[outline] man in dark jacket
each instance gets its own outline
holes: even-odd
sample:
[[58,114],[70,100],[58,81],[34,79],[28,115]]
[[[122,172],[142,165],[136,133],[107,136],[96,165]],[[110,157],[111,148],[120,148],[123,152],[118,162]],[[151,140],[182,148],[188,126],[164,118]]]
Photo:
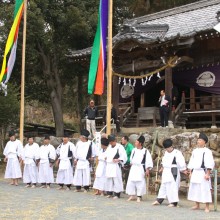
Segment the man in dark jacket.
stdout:
[[170,97],[166,95],[165,96],[165,91],[163,90],[161,90],[160,95],[161,95],[159,99],[159,107],[160,105],[159,110],[160,114],[161,126],[164,127],[168,127],[168,122],[170,107]]
[[89,106],[84,110],[84,113],[86,117],[86,128],[90,133],[91,135],[92,133],[93,137],[95,137],[96,129],[95,119],[98,115],[98,110],[94,103],[94,100],[90,100]]

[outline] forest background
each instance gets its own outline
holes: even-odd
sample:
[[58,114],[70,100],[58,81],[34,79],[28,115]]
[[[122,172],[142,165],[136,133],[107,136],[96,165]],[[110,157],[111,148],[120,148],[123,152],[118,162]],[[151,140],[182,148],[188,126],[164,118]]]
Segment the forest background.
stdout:
[[[90,98],[96,98],[87,94],[88,67],[73,63],[65,56],[69,49],[73,50],[79,50],[92,46],[97,25],[99,0],[33,0],[28,1],[27,22],[26,66],[25,91],[25,122],[35,123],[54,126],[56,123],[56,136],[63,136],[63,127],[78,130],[80,119],[83,115],[83,110],[87,105]],[[21,69],[22,37],[23,22],[20,28],[16,61],[8,87],[8,95],[4,97],[4,93],[0,90],[0,132],[2,137],[5,137],[7,131],[12,127],[16,127],[19,123]],[[113,36],[119,32],[124,20],[149,14],[189,3],[196,2],[196,0],[128,0],[124,1],[118,0],[113,0]],[[13,16],[15,0],[0,0],[0,56],[2,61],[6,42],[13,20]],[[105,104],[106,98],[106,94],[104,94],[101,99],[102,104]]]

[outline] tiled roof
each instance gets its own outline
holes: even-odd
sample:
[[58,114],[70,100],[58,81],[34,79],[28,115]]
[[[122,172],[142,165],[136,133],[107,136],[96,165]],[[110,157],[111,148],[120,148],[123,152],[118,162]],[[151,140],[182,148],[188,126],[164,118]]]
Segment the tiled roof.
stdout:
[[[217,14],[220,10],[220,0],[205,0],[167,10],[133,19],[127,20],[125,21],[121,30],[113,39],[113,46],[116,46],[117,44],[131,39],[139,43],[146,43],[163,42],[177,38],[185,38],[193,36],[199,33],[208,31],[212,30],[214,26],[218,23],[217,18]],[[70,57],[83,57],[91,53],[91,47],[83,50],[77,51],[71,51]]]

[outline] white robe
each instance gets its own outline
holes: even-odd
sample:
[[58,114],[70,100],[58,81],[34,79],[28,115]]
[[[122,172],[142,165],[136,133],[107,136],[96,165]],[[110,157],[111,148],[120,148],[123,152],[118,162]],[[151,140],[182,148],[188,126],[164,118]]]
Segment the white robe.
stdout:
[[23,180],[24,183],[32,183],[36,184],[37,183],[38,175],[38,168],[35,161],[39,159],[39,145],[36,143],[31,144],[33,145],[26,144],[24,148],[23,160],[25,165],[24,167]]
[[[145,193],[146,195],[146,183],[144,167],[142,166],[145,166],[145,169],[150,168],[150,170],[153,166],[153,163],[152,158],[150,152],[146,149],[145,148],[141,149],[134,148],[131,153],[130,159],[131,167],[129,174],[128,180],[126,188],[126,192],[128,195],[132,195],[143,196]],[[143,159],[145,156],[145,164],[142,164]]]
[[21,178],[22,176],[21,170],[19,162],[18,157],[21,157],[23,153],[23,148],[22,143],[18,140],[17,139],[14,141],[8,141],[4,149],[4,151],[3,153],[7,159],[7,165],[6,167],[5,174],[4,178],[13,178],[11,179]]
[[105,191],[106,189],[106,163],[105,159],[106,155],[105,154],[106,151],[102,151],[104,150],[102,148],[99,152],[98,157],[98,165],[96,169],[95,176],[95,180],[93,186],[93,188],[98,190]]
[[[112,147],[110,144],[106,151],[106,160],[107,164],[106,169],[106,191],[112,192],[119,193],[123,191],[123,185],[121,168],[127,160],[127,155],[125,150],[123,146],[117,143],[115,147]],[[119,153],[119,160],[123,161],[124,162],[120,162],[120,164],[113,162],[113,159],[117,152]]]
[[60,160],[59,167],[57,174],[56,183],[61,184],[69,185],[72,184],[73,180],[73,168],[70,161],[71,158],[68,157],[68,151],[71,150],[74,158],[75,151],[75,147],[76,148],[74,144],[70,142],[65,143],[67,144],[63,144],[63,143],[58,147],[56,152],[59,157],[58,159]]
[[211,150],[205,147],[203,148],[197,148],[193,150],[188,166],[189,169],[193,170],[190,181],[190,185],[188,195],[188,200],[191,200],[197,202],[207,203],[211,203],[212,202],[211,189],[211,180],[205,180],[205,172],[203,168],[201,168],[203,157],[203,153],[204,155],[204,164],[206,169],[213,169],[215,164]]
[[76,149],[74,157],[75,157],[75,160],[77,160],[77,164],[75,168],[73,183],[76,186],[88,186],[91,184],[90,165],[88,160],[86,159],[90,145],[92,148],[92,152],[91,156],[94,158],[96,155],[96,147],[94,143],[91,145],[91,141],[84,142],[80,141],[78,141],[76,145]]
[[49,158],[55,160],[56,156],[56,152],[54,146],[53,147],[50,143],[49,145],[42,145],[39,150],[39,157],[40,161],[39,165],[38,182],[41,183],[54,183],[53,166],[50,166],[49,159]]
[[[182,153],[178,150],[175,149],[171,152],[170,153],[166,151],[163,157],[162,162],[163,170],[162,175],[161,184],[157,198],[161,198],[165,199],[167,196],[167,198],[170,204],[171,203],[178,202],[179,201],[178,190],[179,192],[180,182],[180,171],[186,170],[186,167],[185,160]],[[173,167],[177,167],[177,176],[176,180],[175,180],[171,171],[172,166]],[[175,156],[177,165],[172,165],[172,163]]]

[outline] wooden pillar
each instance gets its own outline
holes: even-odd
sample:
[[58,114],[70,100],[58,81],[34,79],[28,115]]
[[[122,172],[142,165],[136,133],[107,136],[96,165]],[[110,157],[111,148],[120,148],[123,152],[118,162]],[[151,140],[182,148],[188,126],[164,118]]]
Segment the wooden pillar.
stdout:
[[165,94],[171,97],[172,99],[172,86],[173,88],[172,79],[172,69],[171,67],[167,67],[165,70]]
[[185,91],[182,91],[182,95],[181,99],[182,105],[183,107],[182,108],[184,112],[186,110],[186,106],[184,105],[186,105],[185,100]]
[[[167,67],[165,70],[165,94],[169,96],[171,100],[172,100],[172,89],[173,85],[172,80],[172,69],[171,67]],[[172,107],[171,104],[172,106],[172,101],[171,102],[170,109],[169,120],[173,119],[172,118],[172,110],[171,112]]]
[[190,109],[191,111],[195,111],[195,103],[196,105],[195,100],[195,89],[194,88],[190,88]]
[[144,107],[145,103],[145,93],[142,93],[141,96],[140,103],[140,107]]
[[132,116],[134,113],[134,96],[132,96],[131,99],[131,104],[132,112]]
[[[214,94],[212,94],[212,100],[211,107],[212,105],[211,110],[216,110],[216,99]],[[216,128],[216,113],[212,113],[212,128]]]

